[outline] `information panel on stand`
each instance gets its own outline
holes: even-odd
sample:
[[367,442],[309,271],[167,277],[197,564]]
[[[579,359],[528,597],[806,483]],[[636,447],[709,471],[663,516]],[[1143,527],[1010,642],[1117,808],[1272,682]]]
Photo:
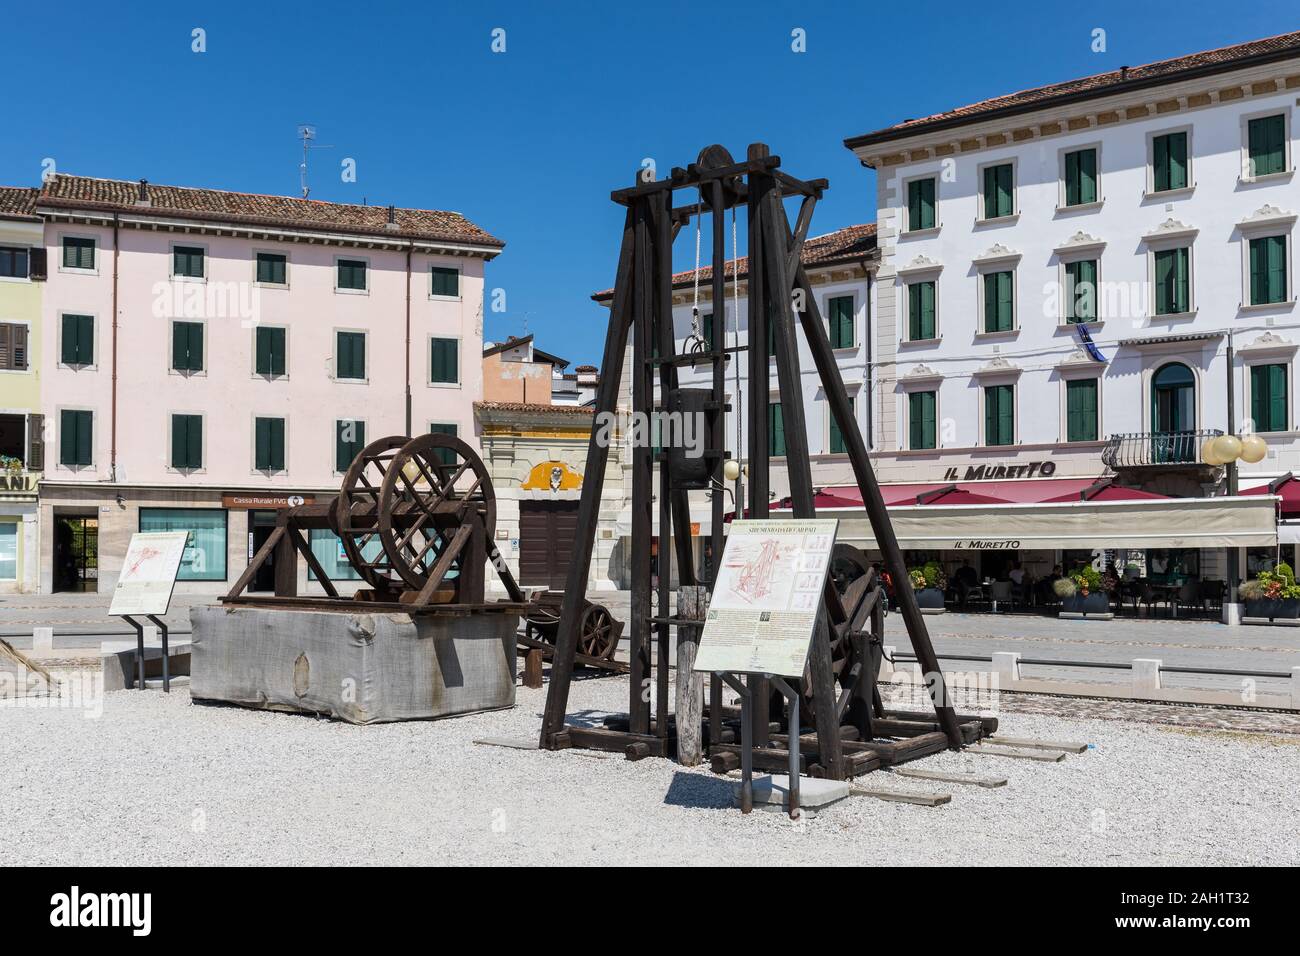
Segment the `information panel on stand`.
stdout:
[[114,592],[109,614],[114,615],[161,615],[167,613],[178,570],[189,534],[185,531],[138,533],[132,536]]
[[807,654],[821,604],[839,520],[835,519],[737,520],[730,525],[722,563],[712,595],[694,670],[706,672],[718,671],[764,673],[795,677],[803,676]]

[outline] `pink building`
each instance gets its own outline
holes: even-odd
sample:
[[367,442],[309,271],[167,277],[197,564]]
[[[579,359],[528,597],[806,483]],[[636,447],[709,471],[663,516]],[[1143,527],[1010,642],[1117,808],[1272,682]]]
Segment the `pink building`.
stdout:
[[[241,572],[287,502],[332,495],[355,451],[379,436],[441,430],[458,434],[475,445],[473,403],[482,397],[482,318],[485,266],[505,245],[457,213],[354,205],[59,175],[42,187],[36,211],[44,220],[49,273],[42,301],[41,392],[48,448],[40,509],[40,590],[113,589],[131,532],[186,529],[192,533],[177,590],[220,592]],[[327,531],[311,544],[328,571],[348,575],[336,542]]]

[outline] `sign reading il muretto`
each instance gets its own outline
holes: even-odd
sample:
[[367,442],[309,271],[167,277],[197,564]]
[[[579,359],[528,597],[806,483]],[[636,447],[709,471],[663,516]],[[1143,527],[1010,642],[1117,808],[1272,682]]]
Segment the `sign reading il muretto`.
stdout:
[[695,671],[719,671],[801,676],[816,622],[838,526],[837,519],[788,520],[737,520],[731,525],[695,663]]
[[1056,464],[1051,461],[1034,461],[1021,464],[1009,465],[1000,465],[984,464],[967,466],[963,475],[958,467],[949,467],[944,474],[944,481],[966,481],[1052,477],[1056,470]]

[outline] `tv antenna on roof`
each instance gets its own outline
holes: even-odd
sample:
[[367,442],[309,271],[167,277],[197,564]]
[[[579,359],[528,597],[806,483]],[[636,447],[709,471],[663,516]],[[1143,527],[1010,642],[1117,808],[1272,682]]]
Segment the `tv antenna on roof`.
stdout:
[[330,145],[318,145],[312,142],[316,137],[316,130],[314,126],[301,124],[298,128],[298,134],[303,144],[303,158],[300,167],[300,174],[302,198],[306,199],[309,195],[308,176],[308,150],[313,149],[328,149],[334,147]]

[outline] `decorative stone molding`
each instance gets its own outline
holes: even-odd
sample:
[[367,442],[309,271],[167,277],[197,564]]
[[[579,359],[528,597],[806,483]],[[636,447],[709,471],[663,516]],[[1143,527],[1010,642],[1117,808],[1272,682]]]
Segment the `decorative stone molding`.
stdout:
[[911,275],[930,272],[937,273],[942,270],[943,266],[940,262],[922,254],[918,254],[911,262],[896,269],[897,273],[901,275]]
[[1105,363],[1100,363],[1093,359],[1082,346],[1076,348],[1055,366],[1060,370],[1076,370],[1082,367],[1096,367],[1099,371],[1105,367]]
[[972,260],[976,266],[985,266],[999,264],[1014,264],[1022,258],[1022,254],[1000,243],[996,243],[980,255]]
[[993,376],[997,375],[1012,376],[1017,376],[1022,372],[1021,368],[1002,356],[995,356],[987,363],[972,374],[976,376]]
[[904,388],[915,385],[937,383],[944,378],[943,374],[924,364],[918,364],[899,378],[900,385]]
[[1107,246],[1105,241],[1080,230],[1053,250],[1059,255],[1064,255],[1088,252],[1101,252]]
[[1296,350],[1297,344],[1271,330],[1267,330],[1250,342],[1240,347],[1237,351],[1245,353],[1284,352],[1292,352]]
[[1243,231],[1271,228],[1289,228],[1294,225],[1297,219],[1297,214],[1293,212],[1287,212],[1267,203],[1238,222],[1238,227]]
[[1185,224],[1171,217],[1142,236],[1144,242],[1152,242],[1168,240],[1192,240],[1199,234],[1199,229]]

